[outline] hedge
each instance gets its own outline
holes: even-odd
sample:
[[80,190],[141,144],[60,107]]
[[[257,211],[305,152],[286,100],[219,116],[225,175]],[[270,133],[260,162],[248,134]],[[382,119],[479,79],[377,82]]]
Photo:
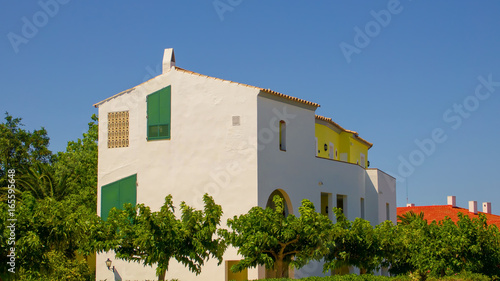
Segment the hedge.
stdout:
[[[350,274],[348,275],[339,275],[323,277],[309,277],[298,279],[280,278],[261,279],[257,281],[298,281],[296,280],[305,281],[410,281],[419,280],[408,276],[401,276],[393,277],[381,276],[377,276],[369,274],[358,275],[354,274]],[[464,273],[451,276],[447,276],[440,278],[430,277],[425,281],[484,281],[499,280],[495,277],[491,278],[487,276],[481,274],[469,273]]]

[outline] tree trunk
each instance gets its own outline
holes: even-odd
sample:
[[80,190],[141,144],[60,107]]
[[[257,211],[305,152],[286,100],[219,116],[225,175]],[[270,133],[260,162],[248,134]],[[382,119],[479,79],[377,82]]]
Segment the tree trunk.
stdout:
[[276,278],[282,278],[283,276],[283,259],[282,257],[278,257],[278,260],[277,258],[275,267],[276,273]]
[[164,281],[165,279],[166,273],[166,269],[162,269],[162,273],[158,276],[158,280],[160,281]]

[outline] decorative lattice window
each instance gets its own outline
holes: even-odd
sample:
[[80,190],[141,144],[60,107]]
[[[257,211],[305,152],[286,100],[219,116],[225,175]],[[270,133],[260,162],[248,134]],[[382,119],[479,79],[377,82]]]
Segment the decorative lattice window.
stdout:
[[108,113],[108,148],[112,148],[129,147],[129,111],[122,111],[120,112],[112,112]]

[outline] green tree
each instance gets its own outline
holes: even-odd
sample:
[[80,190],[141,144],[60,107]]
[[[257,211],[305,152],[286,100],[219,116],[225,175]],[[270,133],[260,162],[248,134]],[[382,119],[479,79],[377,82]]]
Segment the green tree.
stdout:
[[82,204],[87,206],[96,212],[97,201],[97,168],[98,146],[98,117],[94,114],[91,118],[91,122],[88,123],[88,131],[82,135],[84,136],[76,141],[69,141],[65,152],[59,152],[54,159],[54,167],[57,178],[62,179],[66,179],[66,188],[72,191],[71,193],[74,200],[78,200]]
[[471,219],[459,212],[459,221],[455,224],[449,217],[438,222],[434,221],[429,224],[423,217],[423,215],[409,214],[402,216],[402,223],[398,224],[394,241],[395,246],[391,252],[386,255],[391,265],[391,272],[395,274],[407,274],[411,272],[421,280],[425,280],[430,276],[442,276],[463,271],[484,274],[490,276],[499,275],[500,253],[500,235],[497,227],[493,225],[487,226],[486,217],[482,214],[477,218]]
[[60,153],[55,158],[47,148],[49,139],[44,129],[31,133],[22,129],[21,119],[7,115],[5,124],[0,124],[0,142],[6,144],[0,148],[2,173],[7,169],[16,169],[15,183],[17,191],[15,201],[16,234],[15,245],[8,240],[10,233],[6,197],[2,196],[0,210],[2,215],[0,219],[1,246],[0,267],[3,273],[7,272],[6,256],[12,246],[16,249],[16,277],[22,280],[86,280],[93,277],[89,267],[77,254],[85,257],[93,253],[96,246],[96,239],[106,239],[102,225],[95,211],[96,205],[97,165],[97,132],[96,117],[92,116],[93,122],[89,123],[89,131],[77,142],[69,142],[67,151]]
[[326,252],[326,241],[330,240],[332,224],[330,220],[325,216],[316,212],[313,203],[306,199],[302,200],[302,204],[299,208],[300,218],[291,214],[285,217],[283,199],[276,195],[273,199],[276,209],[268,208],[254,207],[247,213],[228,220],[227,224],[231,231],[223,229],[218,232],[231,244],[238,249],[238,253],[245,257],[230,269],[237,273],[245,268],[254,267],[258,265],[265,265],[267,269],[272,269],[278,278],[286,275],[288,264],[299,269],[311,260],[320,260]]
[[56,176],[53,166],[43,163],[34,163],[24,171],[24,174],[20,175],[17,181],[17,188],[20,193],[27,192],[31,193],[36,199],[43,199],[49,197],[57,201],[59,201],[65,198],[72,193],[72,189],[67,184],[68,175],[66,174],[59,177]]
[[486,216],[483,214],[479,214],[479,217],[472,219],[465,215],[459,212],[459,221],[456,223],[458,231],[459,237],[461,237],[462,250],[458,258],[465,263],[463,269],[470,272],[479,273],[491,276],[500,276],[500,232],[495,224],[488,225]]
[[213,198],[205,194],[203,200],[205,205],[203,211],[194,209],[182,202],[180,208],[182,213],[180,218],[176,218],[171,195],[165,197],[165,203],[158,212],[152,212],[149,207],[142,204],[137,205],[125,204],[124,210],[112,209],[106,223],[107,225],[103,233],[110,229],[115,230],[112,241],[102,242],[99,247],[102,252],[111,249],[115,251],[116,257],[125,260],[139,262],[148,266],[157,265],[156,272],[160,280],[164,280],[170,262],[172,258],[188,267],[190,271],[199,274],[203,265],[210,257],[218,259],[220,265],[222,261],[222,256],[225,250],[225,245],[220,238],[214,238],[222,215],[222,208],[214,202]]
[[21,128],[25,125],[21,124],[22,119],[13,117],[7,113],[5,113],[5,123],[0,123],[0,187],[7,187],[7,182],[6,171],[10,169],[15,169],[18,174],[29,168],[33,163],[51,163],[53,156],[52,152],[48,149],[49,139],[47,132],[43,127],[41,129],[31,132]]
[[[95,213],[87,208],[69,199],[58,201],[50,197],[46,197],[42,199],[37,199],[27,192],[22,195],[22,200],[16,202],[15,245],[8,241],[10,233],[7,210],[7,204],[0,204],[0,211],[2,215],[0,219],[0,230],[2,234],[2,259],[5,258],[11,247],[15,247],[16,261],[16,277],[22,280],[27,276],[39,276],[39,280],[90,280],[92,276],[89,267],[81,260],[77,259],[77,253],[88,254],[83,252],[82,245],[90,244],[91,231],[100,220]],[[2,271],[6,272],[6,261],[2,260]]]
[[415,220],[424,220],[424,214],[425,213],[421,212],[418,214],[412,211],[410,211],[396,217],[398,218],[399,224],[406,225],[407,225],[414,221]]
[[333,270],[348,266],[354,266],[360,268],[362,273],[371,272],[381,267],[385,257],[385,252],[382,244],[393,226],[391,222],[385,222],[379,225],[374,228],[368,221],[357,217],[354,221],[348,221],[340,209],[336,208],[334,210],[337,218],[337,222],[334,226],[333,231],[333,238],[329,244],[329,252],[325,257],[324,271],[329,269]]

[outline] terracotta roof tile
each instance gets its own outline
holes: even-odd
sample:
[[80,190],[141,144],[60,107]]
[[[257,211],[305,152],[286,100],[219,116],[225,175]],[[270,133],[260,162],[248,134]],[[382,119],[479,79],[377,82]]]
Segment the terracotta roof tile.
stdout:
[[456,222],[459,220],[458,213],[461,213],[470,217],[471,219],[479,217],[479,213],[485,214],[487,219],[488,224],[496,224],[500,229],[500,216],[492,214],[482,213],[484,212],[478,212],[478,214],[470,213],[468,209],[463,208],[459,207],[453,207],[450,205],[436,205],[432,206],[426,206],[404,207],[397,207],[397,215],[400,216],[408,212],[412,211],[417,214],[424,212],[424,218],[430,223],[433,221],[438,221],[442,220],[446,217],[449,217],[452,221]]

